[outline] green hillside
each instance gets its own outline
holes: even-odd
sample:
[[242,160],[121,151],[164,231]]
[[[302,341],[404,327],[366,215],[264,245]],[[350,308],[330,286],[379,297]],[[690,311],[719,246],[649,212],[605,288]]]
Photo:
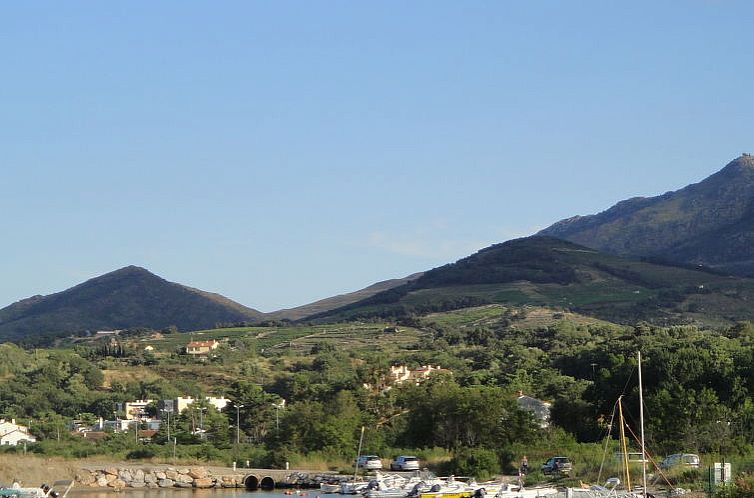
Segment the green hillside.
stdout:
[[754,314],[748,304],[754,297],[754,279],[725,276],[700,269],[666,265],[626,259],[603,253],[569,242],[549,237],[529,237],[491,246],[457,262],[428,271],[419,279],[331,313],[317,316],[316,320],[362,318],[371,316],[400,317],[495,303],[519,306],[525,304],[543,306],[558,310],[568,310],[618,323],[628,323],[644,320],[660,323],[699,323],[716,324],[751,318]]
[[[491,466],[471,471],[480,478],[500,471],[511,472],[520,453],[542,458],[555,451],[572,455],[578,463],[575,479],[595,479],[601,453],[604,424],[618,396],[624,395],[626,415],[636,419],[636,350],[645,353],[646,402],[651,416],[646,427],[657,450],[743,455],[752,448],[752,360],[754,352],[754,327],[749,322],[718,329],[684,326],[618,325],[584,315],[540,306],[491,304],[413,316],[413,326],[384,321],[206,329],[190,333],[131,331],[112,336],[67,338],[52,349],[23,350],[12,344],[0,344],[5,389],[0,392],[0,409],[6,417],[40,420],[33,429],[42,442],[31,450],[46,455],[116,455],[121,458],[171,460],[174,447],[164,424],[149,446],[134,442],[133,433],[107,434],[104,440],[87,440],[59,431],[74,419],[110,418],[117,403],[135,399],[170,399],[179,396],[224,396],[242,405],[237,413],[234,405],[221,412],[207,405],[202,418],[207,437],[196,435],[196,409],[172,417],[171,437],[176,437],[179,457],[183,462],[249,460],[259,466],[279,466],[287,460],[298,468],[348,468],[365,426],[364,451],[386,457],[402,453],[418,454],[434,472],[459,472],[450,460],[470,451],[475,455],[492,450]],[[544,429],[515,405],[519,390],[552,404],[551,425]],[[389,377],[391,365],[443,367],[427,380],[397,383]],[[218,339],[220,346],[207,356],[195,357],[183,351],[188,340]],[[240,420],[241,445],[234,444],[236,421]],[[736,424],[720,425],[719,420],[736,420]]]

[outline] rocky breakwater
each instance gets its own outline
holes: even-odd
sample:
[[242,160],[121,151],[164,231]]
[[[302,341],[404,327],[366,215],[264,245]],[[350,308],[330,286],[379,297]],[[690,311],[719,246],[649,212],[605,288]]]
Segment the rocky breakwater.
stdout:
[[322,483],[338,484],[354,480],[353,476],[336,474],[332,472],[320,473],[315,473],[296,471],[293,472],[287,473],[283,479],[276,484],[280,487],[293,488],[319,488]]
[[205,467],[177,468],[173,467],[161,468],[125,468],[109,467],[102,469],[81,470],[76,476],[77,485],[89,488],[106,488],[117,490],[129,488],[229,488],[244,487],[244,474],[238,473],[220,475],[211,473]]

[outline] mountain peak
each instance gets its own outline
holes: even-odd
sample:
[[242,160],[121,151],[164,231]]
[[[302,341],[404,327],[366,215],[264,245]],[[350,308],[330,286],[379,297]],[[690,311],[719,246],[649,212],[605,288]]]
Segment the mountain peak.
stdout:
[[730,170],[739,171],[743,171],[750,172],[754,170],[754,155],[747,153],[743,153],[743,154],[727,164],[722,171]]
[[113,271],[108,274],[153,274],[148,270],[144,268],[134,265],[129,265]]
[[744,153],[707,178],[699,182],[660,196],[622,201],[602,213],[561,221],[539,233],[543,235],[552,235],[609,253],[632,257],[650,257],[687,264],[698,264],[744,275],[754,274],[754,155]]
[[31,298],[0,309],[0,339],[16,338],[43,333],[73,333],[88,330],[99,330],[138,327],[160,329],[174,324],[182,330],[193,330],[213,327],[218,322],[235,322],[260,320],[262,314],[219,295],[201,291],[170,282],[138,266],[130,265],[100,276],[92,278],[69,289],[43,297]]

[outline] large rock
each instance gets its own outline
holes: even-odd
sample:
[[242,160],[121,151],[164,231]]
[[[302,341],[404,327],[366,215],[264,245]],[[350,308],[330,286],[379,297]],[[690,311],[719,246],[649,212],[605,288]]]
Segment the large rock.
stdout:
[[145,474],[143,470],[142,469],[138,469],[134,471],[133,472],[133,481],[138,482],[145,482]]
[[146,483],[143,481],[137,481],[135,480],[131,482],[130,485],[133,488],[141,488],[146,486]]
[[161,470],[156,470],[154,473],[154,475],[158,481],[161,480],[166,479],[167,477],[166,472],[160,471]]
[[84,471],[76,474],[75,480],[82,485],[87,486],[92,484],[96,482],[96,475],[90,472]]
[[105,476],[103,475],[104,476],[100,476],[96,481],[96,485],[100,487],[104,487],[108,486],[108,482]]
[[188,475],[192,477],[194,479],[202,479],[207,478],[208,474],[207,470],[203,467],[193,467],[195,468],[191,468],[188,472]]
[[187,484],[192,485],[194,479],[189,476],[185,474],[180,474],[175,478],[176,484]]
[[239,486],[242,477],[237,475],[225,475],[220,477],[220,486],[224,488],[234,488]]
[[200,478],[194,479],[193,483],[195,488],[210,488],[214,486],[214,481],[213,479],[208,477],[203,477],[205,478]]
[[158,486],[162,488],[169,488],[174,486],[176,482],[171,479],[160,479],[158,482]]
[[104,473],[118,476],[118,469],[114,467],[109,467],[104,469]]
[[165,479],[167,479],[175,481],[177,478],[179,474],[176,469],[167,469],[165,472]]
[[121,490],[126,487],[126,483],[119,479],[114,480],[109,483],[108,482],[108,487],[112,488],[116,490]]

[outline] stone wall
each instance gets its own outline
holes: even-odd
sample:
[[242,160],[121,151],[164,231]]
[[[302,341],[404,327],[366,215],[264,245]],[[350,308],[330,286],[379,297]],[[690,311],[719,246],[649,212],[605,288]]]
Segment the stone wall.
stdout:
[[179,468],[170,467],[164,468],[125,468],[109,467],[104,469],[88,470],[83,470],[76,474],[77,486],[92,488],[109,488],[117,491],[126,488],[208,488],[220,487],[227,488],[244,487],[244,474],[238,473],[227,475],[211,475],[209,471],[203,467]]
[[241,469],[235,470],[216,468],[214,470],[203,467],[174,467],[166,466],[144,467],[137,466],[121,467],[111,467],[82,469],[76,473],[77,488],[87,488],[121,490],[127,488],[250,488],[264,487],[274,482],[274,487],[317,488],[323,482],[345,482],[354,477],[324,472],[310,472],[263,469]]

